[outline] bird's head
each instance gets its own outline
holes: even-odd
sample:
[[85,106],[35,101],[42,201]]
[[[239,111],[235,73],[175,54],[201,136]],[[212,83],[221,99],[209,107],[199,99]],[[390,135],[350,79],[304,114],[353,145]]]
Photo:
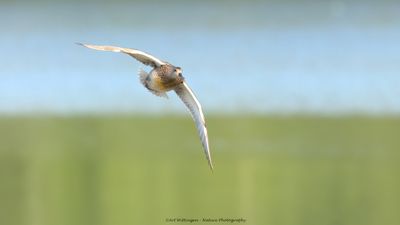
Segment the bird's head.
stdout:
[[182,69],[179,67],[175,67],[173,73],[176,78],[182,83],[184,80],[184,78],[182,74]]

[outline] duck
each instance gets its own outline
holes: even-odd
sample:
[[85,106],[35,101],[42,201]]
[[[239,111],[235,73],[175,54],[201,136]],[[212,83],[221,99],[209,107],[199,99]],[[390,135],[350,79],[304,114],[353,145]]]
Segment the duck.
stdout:
[[174,91],[184,104],[189,111],[195,124],[205,155],[207,162],[212,172],[215,169],[212,162],[209,144],[207,128],[203,111],[200,103],[184,77],[181,67],[175,66],[148,53],[136,49],[105,45],[97,45],[78,43],[77,44],[87,48],[102,51],[109,51],[127,54],[145,65],[153,68],[150,72],[146,72],[142,69],[139,70],[139,80],[144,87],[153,94],[160,97],[168,98],[167,92]]

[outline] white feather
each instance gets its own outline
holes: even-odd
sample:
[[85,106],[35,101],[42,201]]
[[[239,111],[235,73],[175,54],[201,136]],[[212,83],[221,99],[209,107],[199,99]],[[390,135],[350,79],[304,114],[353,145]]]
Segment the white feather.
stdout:
[[199,136],[207,159],[209,164],[210,168],[213,169],[213,167],[210,150],[209,148],[208,135],[205,121],[201,105],[200,104],[193,92],[187,84],[188,83],[184,82],[182,84],[178,86],[175,90],[176,93],[184,103],[189,110],[196,125]]
[[91,49],[103,51],[121,52],[129,55],[133,57],[144,64],[147,65],[154,67],[154,68],[166,64],[166,63],[159,59],[145,52],[139,50],[127,48],[118,47],[114,46],[110,46],[92,45],[87,44],[77,43],[78,44]]

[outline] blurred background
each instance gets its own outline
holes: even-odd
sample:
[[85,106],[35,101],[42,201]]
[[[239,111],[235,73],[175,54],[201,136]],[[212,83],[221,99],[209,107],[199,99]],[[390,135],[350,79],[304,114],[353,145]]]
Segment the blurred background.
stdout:
[[[319,224],[400,224],[400,138],[400,43],[400,1],[309,1],[305,0],[263,1],[144,1],[136,0],[99,1],[91,0],[21,1],[1,0],[0,5],[0,182],[0,223],[9,225],[166,224],[169,218],[201,219],[242,218],[249,224]],[[204,107],[215,168],[214,174],[209,170],[193,122],[183,105],[172,92],[168,100],[152,96],[138,81],[137,72],[139,68],[149,69],[126,55],[91,50],[78,46],[76,42],[122,46],[143,50],[182,68],[185,77]]]

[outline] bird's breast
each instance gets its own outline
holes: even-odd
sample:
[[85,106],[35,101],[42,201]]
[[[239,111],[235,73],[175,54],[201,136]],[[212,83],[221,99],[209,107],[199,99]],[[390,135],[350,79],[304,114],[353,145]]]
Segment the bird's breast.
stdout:
[[165,87],[163,84],[161,77],[159,75],[152,73],[149,75],[148,84],[149,88],[153,90],[158,91],[164,92],[166,88]]
[[169,78],[169,77],[162,73],[160,73],[157,71],[152,71],[149,76],[148,86],[152,89],[156,91],[164,92],[169,91],[173,89],[178,85],[181,83],[178,79]]

